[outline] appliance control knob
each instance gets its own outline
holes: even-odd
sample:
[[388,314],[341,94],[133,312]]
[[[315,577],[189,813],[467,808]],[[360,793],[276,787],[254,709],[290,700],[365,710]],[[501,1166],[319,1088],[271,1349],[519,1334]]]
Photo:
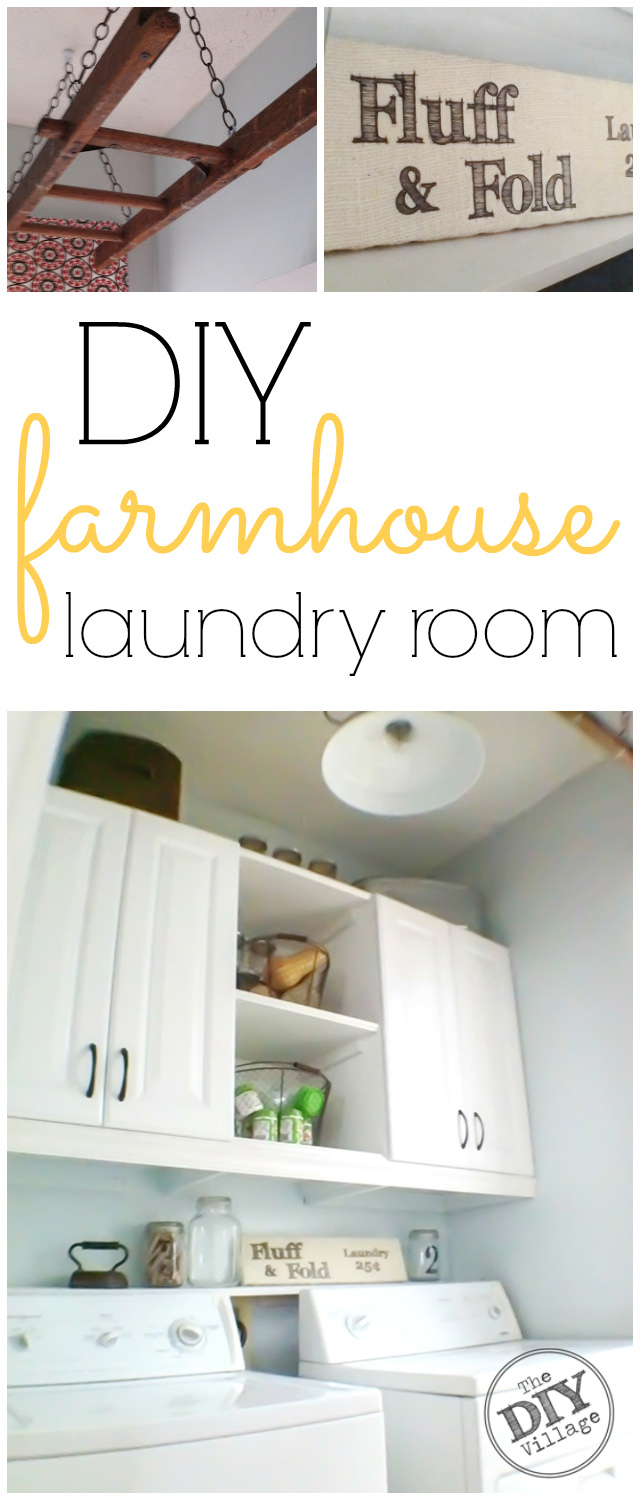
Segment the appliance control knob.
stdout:
[[346,1326],[349,1332],[355,1337],[363,1337],[368,1331],[371,1325],[369,1314],[349,1314],[346,1319]]
[[194,1349],[199,1347],[205,1342],[205,1334],[202,1327],[186,1321],[178,1321],[171,1326],[170,1335],[173,1343],[180,1348]]
[[113,1330],[106,1330],[97,1337],[97,1342],[99,1346],[107,1348],[116,1344],[119,1336],[117,1331]]
[[488,1309],[488,1313],[491,1318],[495,1320],[501,1317],[501,1308],[497,1305],[493,1305]]

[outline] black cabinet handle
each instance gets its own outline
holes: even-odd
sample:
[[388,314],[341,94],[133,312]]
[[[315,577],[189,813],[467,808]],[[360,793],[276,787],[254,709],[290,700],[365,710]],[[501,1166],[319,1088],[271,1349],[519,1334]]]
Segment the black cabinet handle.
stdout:
[[[469,1138],[469,1124],[465,1113],[459,1109],[458,1112],[458,1124],[460,1144],[462,1149],[465,1149]],[[464,1139],[461,1138],[460,1133],[460,1122],[462,1122],[464,1130]]]
[[[481,1151],[485,1138],[485,1129],[483,1121],[479,1114],[475,1110],[473,1115],[476,1139],[476,1149]],[[478,1126],[480,1131],[480,1135],[478,1132]]]
[[129,1064],[129,1053],[127,1048],[123,1046],[120,1050],[123,1061],[123,1074],[121,1087],[117,1097],[120,1102],[124,1101],[126,1094]]
[[92,1043],[88,1045],[91,1056],[91,1074],[89,1084],[86,1091],[86,1096],[89,1100],[93,1097],[95,1089],[97,1065],[97,1048],[96,1044]]

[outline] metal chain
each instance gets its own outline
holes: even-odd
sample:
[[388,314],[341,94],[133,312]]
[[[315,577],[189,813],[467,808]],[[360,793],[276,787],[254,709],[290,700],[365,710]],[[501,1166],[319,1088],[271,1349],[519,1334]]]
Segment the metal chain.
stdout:
[[233,134],[237,125],[236,117],[228,107],[225,96],[225,85],[217,76],[213,63],[213,55],[204,38],[198,16],[195,8],[185,8],[185,13],[189,21],[189,25],[199,50],[201,59],[210,76],[210,88],[213,95],[219,100],[222,111],[223,122],[229,135]]
[[[105,150],[100,147],[99,154],[100,160],[112,187],[113,193],[122,193],[123,189],[116,176],[109,158]],[[120,205],[121,211],[125,220],[128,220],[132,214],[132,208],[128,205]]]
[[116,14],[119,8],[107,8],[104,19],[96,26],[93,36],[93,45],[83,53],[81,60],[81,71],[74,79],[69,89],[69,97],[72,101],[76,96],[86,76],[93,68],[97,61],[97,47],[109,34],[109,22],[111,17]]
[[[13,193],[23,177],[25,172],[33,160],[36,147],[42,142],[43,138],[36,129],[19,165],[16,169],[7,191],[9,198]],[[47,120],[53,113],[57,107],[63,94],[69,90],[74,78],[73,68],[70,60],[68,59],[65,66],[65,71],[57,86],[56,90],[50,101],[49,107],[44,117]]]
[[[87,74],[95,66],[97,59],[97,46],[109,35],[109,23],[111,16],[115,14],[119,8],[107,8],[104,19],[95,27],[93,40],[94,45],[83,54],[81,61],[81,71],[74,80],[69,90],[69,98],[74,100]],[[109,158],[105,150],[100,148],[98,153],[101,163],[110,182],[113,192],[120,194],[123,190],[116,176]],[[125,220],[131,218],[132,210],[130,206],[122,206],[122,213]]]
[[[79,74],[75,76],[71,60],[67,59],[64,75],[61,79],[44,118],[48,119],[57,107],[64,92],[72,102],[76,97],[86,77],[97,63],[97,48],[109,35],[111,17],[118,12],[119,7],[107,8],[104,18],[94,29],[92,46],[82,54]],[[13,193],[33,160],[35,148],[42,142],[43,138],[36,130],[7,191],[9,197]],[[98,155],[115,193],[122,192],[122,186],[118,181],[106,152],[101,148]],[[122,206],[123,218],[129,219],[133,210],[128,206]]]

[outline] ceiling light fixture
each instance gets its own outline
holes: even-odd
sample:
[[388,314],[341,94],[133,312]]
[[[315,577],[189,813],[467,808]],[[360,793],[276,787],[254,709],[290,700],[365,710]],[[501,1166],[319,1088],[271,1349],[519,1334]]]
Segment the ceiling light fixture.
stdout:
[[381,816],[395,817],[410,816],[432,811],[456,801],[475,784],[484,766],[485,756],[482,739],[473,725],[455,715],[443,713],[404,713],[360,712],[349,716],[328,742],[323,753],[321,767],[324,780],[331,792],[344,803],[359,810]]

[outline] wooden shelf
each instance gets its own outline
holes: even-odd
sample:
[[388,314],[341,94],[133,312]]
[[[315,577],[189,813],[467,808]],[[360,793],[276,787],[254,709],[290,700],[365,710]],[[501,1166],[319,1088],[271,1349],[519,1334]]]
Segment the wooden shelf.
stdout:
[[304,1006],[274,998],[238,991],[236,1003],[236,1055],[246,1061],[320,1063],[330,1052],[347,1043],[363,1039],[378,1031],[378,1024],[345,1016],[338,1013]]
[[251,936],[279,931],[297,933],[320,941],[330,927],[344,914],[370,900],[370,894],[347,884],[251,851],[240,850],[239,925],[241,930]]

